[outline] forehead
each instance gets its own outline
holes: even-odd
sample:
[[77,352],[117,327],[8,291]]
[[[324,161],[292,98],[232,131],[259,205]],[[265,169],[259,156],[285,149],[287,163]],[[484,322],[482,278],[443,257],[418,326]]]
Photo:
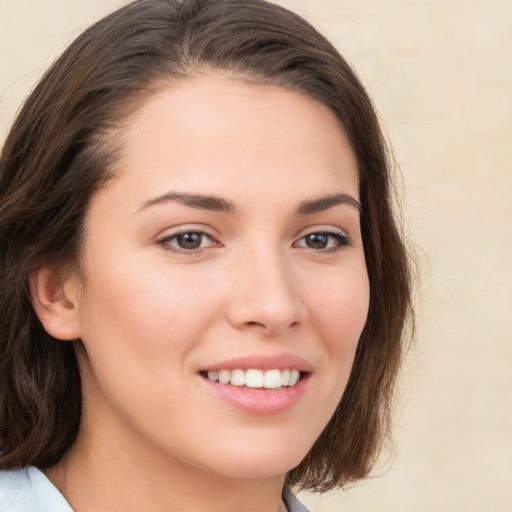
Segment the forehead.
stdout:
[[270,188],[279,188],[284,192],[299,188],[304,195],[311,189],[310,195],[332,193],[332,187],[341,187],[358,198],[358,176],[356,159],[339,122],[329,108],[301,93],[278,86],[253,83],[230,76],[201,76],[170,85],[146,98],[138,109],[128,120],[121,144],[122,148],[120,165],[122,180],[137,182],[137,191],[148,196],[162,193],[162,188],[185,190],[199,188],[208,193],[225,195],[227,187],[240,196],[247,190],[265,192]]

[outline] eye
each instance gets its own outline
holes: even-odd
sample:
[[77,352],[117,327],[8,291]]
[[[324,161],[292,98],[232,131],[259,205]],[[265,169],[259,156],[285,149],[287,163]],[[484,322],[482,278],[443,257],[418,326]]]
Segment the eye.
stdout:
[[343,248],[351,245],[351,241],[349,237],[342,232],[332,231],[321,231],[309,233],[297,241],[295,245],[299,247],[304,247],[318,251],[330,253],[335,252]]
[[167,236],[157,241],[158,244],[162,245],[165,249],[180,253],[195,253],[207,248],[217,246],[218,244],[210,235],[204,232],[191,230],[189,231],[184,231]]

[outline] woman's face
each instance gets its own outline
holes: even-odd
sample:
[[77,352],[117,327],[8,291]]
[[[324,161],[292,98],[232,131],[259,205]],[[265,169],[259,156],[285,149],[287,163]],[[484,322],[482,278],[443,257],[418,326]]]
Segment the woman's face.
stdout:
[[239,478],[258,478],[282,475],[302,460],[332,415],[344,391],[368,311],[369,287],[360,231],[358,175],[354,155],[332,112],[304,95],[275,86],[254,84],[224,76],[204,76],[170,87],[149,98],[130,120],[122,142],[124,151],[119,166],[121,174],[93,197],[86,219],[86,232],[81,263],[82,279],[75,297],[78,324],[84,348],[79,353],[84,389],[83,426],[90,439],[116,446],[117,453],[152,451],[177,466]]

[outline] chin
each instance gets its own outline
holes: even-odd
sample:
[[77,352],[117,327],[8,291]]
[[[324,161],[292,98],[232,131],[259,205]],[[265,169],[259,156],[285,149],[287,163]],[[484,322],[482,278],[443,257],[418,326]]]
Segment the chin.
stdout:
[[216,472],[230,478],[239,479],[269,479],[284,476],[289,471],[296,467],[303,459],[311,448],[310,444],[303,445],[304,439],[299,439],[283,441],[269,435],[267,439],[260,439],[252,443],[243,442],[234,442],[228,443],[225,449],[212,447],[216,455],[214,459],[216,468],[210,467]]

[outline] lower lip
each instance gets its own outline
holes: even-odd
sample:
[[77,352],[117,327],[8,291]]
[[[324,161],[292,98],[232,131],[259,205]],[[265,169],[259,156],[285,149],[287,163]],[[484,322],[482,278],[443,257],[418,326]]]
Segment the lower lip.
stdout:
[[221,384],[212,382],[199,375],[199,377],[210,391],[222,400],[239,409],[251,414],[260,415],[269,415],[282,413],[298,404],[305,392],[309,381],[310,375],[305,375],[298,383],[293,386],[276,389],[254,389]]

